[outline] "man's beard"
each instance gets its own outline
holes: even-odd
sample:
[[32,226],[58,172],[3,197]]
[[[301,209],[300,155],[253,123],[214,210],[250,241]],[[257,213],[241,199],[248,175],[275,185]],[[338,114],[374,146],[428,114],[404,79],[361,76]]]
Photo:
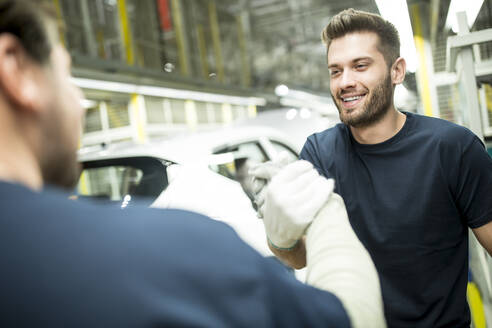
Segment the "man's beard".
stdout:
[[332,97],[338,109],[340,120],[345,124],[356,128],[360,128],[369,126],[380,121],[390,109],[393,88],[390,75],[389,73],[380,84],[376,86],[371,93],[368,93],[369,99],[364,102],[362,110],[358,115],[350,116],[352,115],[344,115],[345,111],[340,105],[337,100],[342,101],[339,96],[336,100],[332,94]]
[[77,183],[81,172],[81,168],[77,161],[76,149],[69,142],[73,139],[67,134],[75,132],[69,130],[63,123],[63,118],[60,113],[55,113],[59,115],[51,115],[48,120],[43,120],[44,133],[43,137],[42,154],[40,154],[40,163],[43,183],[60,187],[69,190],[73,189]]

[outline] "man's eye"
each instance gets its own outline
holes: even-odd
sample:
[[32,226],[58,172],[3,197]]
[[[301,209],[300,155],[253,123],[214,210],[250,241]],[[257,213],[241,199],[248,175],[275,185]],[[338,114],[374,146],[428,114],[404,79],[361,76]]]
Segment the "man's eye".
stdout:
[[331,70],[330,73],[331,76],[335,76],[339,74],[341,72],[338,70]]
[[367,67],[367,64],[357,64],[356,67],[358,69],[363,69]]

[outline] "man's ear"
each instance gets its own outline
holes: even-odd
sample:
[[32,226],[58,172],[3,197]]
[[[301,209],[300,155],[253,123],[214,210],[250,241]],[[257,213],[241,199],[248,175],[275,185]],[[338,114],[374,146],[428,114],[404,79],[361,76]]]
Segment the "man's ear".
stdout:
[[0,85],[3,95],[17,108],[33,111],[38,111],[40,101],[43,96],[41,87],[42,83],[40,79],[42,72],[42,66],[38,64],[29,56],[19,40],[13,35],[3,32],[0,36]]
[[404,80],[406,72],[406,63],[404,59],[405,58],[400,57],[396,59],[391,68],[391,75],[392,83],[395,85],[402,83]]

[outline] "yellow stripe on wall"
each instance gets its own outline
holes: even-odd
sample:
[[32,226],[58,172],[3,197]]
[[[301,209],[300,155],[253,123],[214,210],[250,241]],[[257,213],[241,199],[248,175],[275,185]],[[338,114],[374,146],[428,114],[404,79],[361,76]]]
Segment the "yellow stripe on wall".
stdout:
[[232,122],[233,120],[232,109],[231,105],[227,103],[223,103],[221,108],[222,110],[223,123],[228,124]]
[[484,311],[483,307],[483,303],[481,298],[480,293],[477,287],[473,282],[469,282],[467,286],[467,298],[470,309],[473,324],[474,328],[486,328],[486,320]]
[[79,180],[78,189],[78,193],[81,195],[89,195],[89,189],[88,185],[87,176],[86,172],[83,171],[80,176]]
[[186,122],[190,129],[194,131],[196,128],[198,124],[198,118],[197,116],[195,102],[192,100],[185,100],[184,105]]
[[248,105],[248,116],[249,118],[253,118],[257,116],[257,110],[256,105]]
[[134,122],[133,123],[136,130],[136,141],[140,143],[145,143],[147,138],[145,131],[145,120],[143,111],[145,111],[145,105],[143,96],[136,94],[132,94],[130,104]]
[[118,0],[118,8],[120,21],[120,25],[123,39],[124,48],[125,48],[127,64],[132,65],[134,64],[134,56],[133,51],[132,38],[128,19],[126,7],[126,0]]
[[420,87],[422,102],[423,104],[424,114],[428,116],[433,116],[433,112],[432,105],[429,82],[429,76],[428,69],[426,61],[425,40],[423,34],[420,16],[419,4],[413,4],[410,8],[414,22],[413,26],[414,34],[414,39],[417,52],[418,56],[419,67],[419,71],[418,78]]

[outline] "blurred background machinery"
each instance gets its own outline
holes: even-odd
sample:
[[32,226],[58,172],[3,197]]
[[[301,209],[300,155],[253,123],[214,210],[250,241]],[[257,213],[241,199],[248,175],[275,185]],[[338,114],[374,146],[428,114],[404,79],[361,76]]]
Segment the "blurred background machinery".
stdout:
[[[59,33],[73,57],[75,82],[84,89],[88,111],[83,145],[131,139],[141,142],[154,137],[190,130],[206,129],[228,124],[238,119],[254,117],[258,112],[279,107],[308,107],[335,118],[337,114],[329,95],[329,80],[326,67],[325,49],[320,40],[320,31],[335,13],[349,7],[382,14],[386,19],[401,21],[408,15],[411,26],[411,40],[402,38],[402,46],[412,44],[411,58],[404,53],[410,69],[402,90],[396,91],[399,108],[444,118],[468,126],[470,115],[464,114],[467,101],[463,75],[453,67],[446,67],[448,42],[458,31],[452,22],[459,10],[468,10],[468,24],[471,32],[486,31],[492,27],[492,0],[377,0],[294,0],[53,0],[66,28]],[[491,83],[492,41],[472,45],[479,96],[477,97],[483,124],[483,136],[492,136],[492,92]],[[387,10],[400,2],[404,10]],[[287,93],[274,92],[282,85],[286,86]]]

